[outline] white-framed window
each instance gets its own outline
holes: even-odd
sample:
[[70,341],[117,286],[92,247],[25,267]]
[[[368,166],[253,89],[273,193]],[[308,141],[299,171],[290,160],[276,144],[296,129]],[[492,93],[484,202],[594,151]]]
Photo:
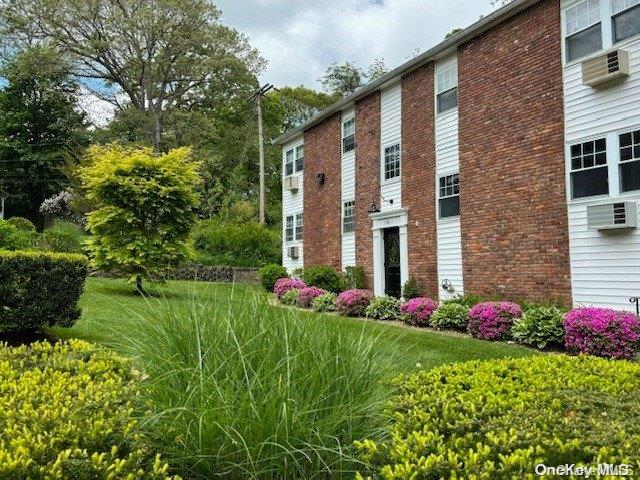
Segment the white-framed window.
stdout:
[[296,146],[295,164],[295,172],[299,172],[303,170],[304,162],[304,145],[301,145],[297,147]]
[[459,216],[460,212],[460,203],[459,198],[460,194],[459,185],[459,174],[454,174],[443,176],[439,178],[439,218],[445,218]]
[[351,200],[343,203],[343,220],[342,218],[343,233],[347,234],[355,232],[355,200]]
[[349,152],[355,149],[355,118],[353,117],[343,122],[342,127],[342,141],[343,153]]
[[302,213],[298,213],[295,217],[295,240],[300,242],[303,238],[303,215]]
[[395,145],[388,146],[384,148],[384,179],[389,180],[400,177],[401,167],[401,155],[400,144],[393,144]]
[[290,149],[286,151],[285,158],[285,176],[289,176],[293,174],[294,172],[294,161],[295,151],[294,149]]
[[436,76],[437,110],[438,114],[448,111],[457,107],[458,103],[458,79],[457,66],[455,64],[437,73]]
[[286,217],[285,222],[285,241],[288,242],[292,242],[294,239],[294,217],[295,216],[291,215]]
[[611,0],[612,16],[612,29],[613,43],[615,44],[633,36],[640,35],[640,0]]
[[640,190],[640,129],[635,131],[623,133],[619,135],[620,155],[620,186],[621,192],[627,192]]
[[573,199],[599,195],[607,195],[609,192],[609,181],[607,159],[607,143],[606,138],[600,138],[596,139],[574,144],[570,146],[570,162],[571,194]]
[[565,31],[565,44],[566,58],[569,62],[586,56],[603,48],[602,29],[602,14],[600,0],[584,0],[566,9],[564,13]]

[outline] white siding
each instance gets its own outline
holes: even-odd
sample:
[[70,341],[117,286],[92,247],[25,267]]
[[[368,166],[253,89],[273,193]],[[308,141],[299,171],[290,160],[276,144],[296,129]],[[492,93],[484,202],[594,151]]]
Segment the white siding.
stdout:
[[[283,188],[282,195],[282,203],[283,215],[282,222],[283,266],[290,272],[295,269],[303,266],[303,241],[285,242],[286,217],[292,215],[303,212],[303,171],[292,174],[299,177],[299,190],[295,193],[289,192]],[[303,139],[301,135],[300,137],[283,146],[282,161],[282,173],[284,179],[285,171],[286,151],[303,144]],[[295,260],[289,257],[288,247],[299,246],[300,253],[299,258]]]
[[[382,197],[380,203],[382,211],[389,211],[401,208],[401,177],[397,177],[393,179],[385,181],[384,176],[384,151],[385,147],[401,143],[401,84],[397,83],[382,91],[381,96],[381,195]],[[402,170],[402,157],[401,159],[401,172]]]
[[[355,149],[347,153],[343,153],[341,165],[342,199],[342,206],[345,202],[355,200]],[[355,266],[355,233],[342,233],[342,268],[349,266]],[[351,109],[343,112],[342,117],[343,122],[355,116],[355,110]],[[356,130],[359,127],[356,124]]]
[[[437,256],[439,295],[441,300],[449,298],[463,293],[462,249],[460,217],[453,217],[439,220],[438,211],[438,183],[441,176],[459,173],[459,146],[458,123],[458,108],[436,115],[435,121],[436,149],[436,206],[437,230]],[[453,56],[440,61],[436,64],[436,72],[449,68],[453,65],[457,65],[457,57]],[[442,284],[447,279],[453,286],[454,290],[450,292],[443,289]]]
[[[622,83],[595,89],[582,85],[580,61],[564,67],[565,113],[566,172],[569,225],[571,272],[574,306],[597,305],[633,311],[635,307],[629,303],[629,297],[640,295],[640,230],[612,232],[601,232],[587,229],[586,223],[587,205],[607,202],[621,198],[630,201],[640,201],[640,192],[620,195],[619,190],[617,138],[619,131],[634,128],[640,129],[640,38],[635,38],[619,46],[630,53],[631,76]],[[609,195],[586,199],[570,200],[570,174],[569,145],[590,138],[607,136],[607,152],[609,168]],[[603,17],[603,26],[608,26],[609,20]],[[565,0],[562,4],[563,8],[571,4]],[[605,47],[607,47],[607,36],[605,31]]]

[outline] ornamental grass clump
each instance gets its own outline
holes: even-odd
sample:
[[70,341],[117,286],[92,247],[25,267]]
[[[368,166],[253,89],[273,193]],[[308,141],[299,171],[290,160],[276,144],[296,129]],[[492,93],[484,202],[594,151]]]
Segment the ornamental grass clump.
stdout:
[[342,315],[353,317],[360,317],[364,316],[367,307],[373,298],[373,293],[367,290],[357,289],[352,289],[341,293],[338,297],[337,302],[337,309]]
[[631,358],[639,351],[640,343],[640,319],[633,313],[602,308],[591,307],[575,309],[567,313],[564,318],[565,340],[565,348],[571,352],[588,354],[616,358]]
[[283,295],[289,291],[293,289],[299,290],[308,287],[302,280],[293,278],[281,278],[276,281],[273,290],[275,294],[278,299],[282,299]]
[[310,308],[314,300],[318,297],[328,292],[317,287],[313,286],[311,287],[307,287],[300,289],[297,301],[297,305],[302,308]]
[[436,303],[432,300],[425,297],[414,298],[406,302],[402,305],[400,310],[404,320],[407,324],[420,327],[425,327],[429,325],[431,317],[437,307]]
[[400,313],[400,301],[393,297],[385,295],[373,298],[365,310],[365,316],[368,318],[386,321],[399,319]]
[[462,303],[444,303],[432,315],[429,322],[432,327],[439,329],[466,329],[469,321],[469,307]]
[[468,333],[477,338],[488,340],[503,340],[508,338],[514,320],[522,316],[522,311],[520,306],[514,303],[508,302],[487,302],[478,304],[471,308],[469,312]]

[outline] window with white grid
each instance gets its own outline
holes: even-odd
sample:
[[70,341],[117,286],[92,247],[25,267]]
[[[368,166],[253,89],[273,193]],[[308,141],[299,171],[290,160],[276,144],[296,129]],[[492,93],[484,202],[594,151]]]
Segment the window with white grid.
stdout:
[[612,24],[613,42],[617,43],[633,36],[640,35],[640,0],[612,0]]
[[343,233],[353,233],[355,230],[355,201],[349,201],[343,203]]
[[564,10],[565,34],[565,45],[567,61],[572,61],[581,58],[603,48],[602,29],[602,16],[600,0],[584,0]]
[[459,183],[459,173],[445,176],[439,178],[439,214],[440,218],[444,218],[458,216],[460,211],[459,194],[460,196]]
[[351,118],[343,123],[342,134],[343,149],[343,153],[349,152],[355,149],[355,118]]
[[295,239],[300,242],[303,238],[303,213],[298,213],[300,214],[296,214],[295,225]]
[[304,160],[304,147],[305,146],[301,145],[296,148],[295,168],[296,172],[299,172],[303,170]]
[[400,145],[396,143],[395,145],[389,146],[384,149],[384,176],[385,180],[389,180],[400,176],[401,166],[401,162]]
[[291,149],[286,152],[285,169],[285,176],[289,176],[293,174],[294,168],[294,149]]
[[640,130],[624,133],[619,136],[620,142],[620,176],[621,192],[640,190]]
[[575,144],[570,146],[571,166],[571,182],[572,198],[579,198],[597,195],[609,194],[607,158],[607,146],[605,138],[597,139]]
[[287,216],[285,222],[285,242],[289,242],[293,241],[294,237],[294,216]]
[[453,65],[436,74],[436,82],[437,104],[438,113],[442,113],[458,106],[458,97],[457,92],[458,80],[457,65]]

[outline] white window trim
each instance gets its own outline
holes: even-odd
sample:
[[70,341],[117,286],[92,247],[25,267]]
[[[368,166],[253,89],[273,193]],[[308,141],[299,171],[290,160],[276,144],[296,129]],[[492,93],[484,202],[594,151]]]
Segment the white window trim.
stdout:
[[[403,166],[402,143],[399,139],[398,141],[392,141],[382,146],[381,151],[380,173],[381,185],[388,185],[397,183],[401,182]],[[400,170],[399,175],[389,179],[386,179],[385,172],[385,150],[390,147],[395,147],[393,146],[398,146],[399,150],[400,162]]]
[[446,177],[454,175],[458,175],[459,186],[460,184],[460,174],[458,170],[441,173],[436,176],[436,218],[438,222],[442,222],[444,223],[448,222],[459,221],[460,217],[460,211],[458,215],[445,217],[440,217],[440,200],[443,199],[455,197],[460,197],[460,193],[452,195],[441,197],[440,194],[440,179]]
[[[284,154],[283,177],[285,178],[290,176],[294,174],[295,172],[295,162],[296,148],[298,147],[293,147],[286,150],[285,150]],[[291,174],[287,173],[287,167],[290,163],[292,166],[292,172]],[[289,162],[289,158],[288,155],[290,152],[292,153],[291,158],[291,162]]]
[[[304,144],[299,144],[301,145],[297,145],[294,149],[294,167],[293,169],[294,173],[298,173],[303,171],[304,170],[304,166],[303,164],[303,168],[299,169],[297,167],[297,161],[301,158],[302,158],[304,162]],[[301,157],[298,155],[301,148],[303,153]]]
[[[294,239],[293,241],[299,242],[303,240],[304,230],[304,225],[303,212],[297,212],[294,216],[294,233],[293,237]],[[302,231],[300,236],[298,236],[298,229],[299,227]],[[300,222],[298,222],[298,219],[300,219]]]
[[[343,155],[348,153],[355,152],[355,138],[356,132],[355,115],[342,119],[341,130],[341,151]],[[345,134],[345,124],[352,121],[353,122],[354,149],[347,151],[344,150],[344,141],[346,137]]]
[[[283,234],[284,232],[284,236],[285,244],[290,244],[294,242],[295,240],[295,214],[291,214],[293,215],[285,215],[284,229]],[[289,218],[293,219],[292,220],[292,235],[291,239],[287,239],[288,221]]]
[[[434,77],[434,108],[436,116],[438,117],[451,114],[458,111],[458,104],[453,108],[440,112],[438,108],[438,98],[441,94],[449,92],[450,90],[457,89],[459,84],[458,69],[457,57],[452,58],[454,59],[445,60],[437,66],[436,64],[436,69]],[[449,88],[441,91],[440,88],[439,76],[447,72],[455,72],[450,78],[455,78],[455,84]]]
[[[341,229],[343,237],[344,236],[351,236],[355,235],[355,221],[356,217],[355,206],[355,198],[351,198],[347,199],[344,199],[342,202],[341,228]],[[345,232],[344,229],[345,222],[346,204],[353,202],[354,204],[353,221],[354,219],[354,230],[351,232]]]

